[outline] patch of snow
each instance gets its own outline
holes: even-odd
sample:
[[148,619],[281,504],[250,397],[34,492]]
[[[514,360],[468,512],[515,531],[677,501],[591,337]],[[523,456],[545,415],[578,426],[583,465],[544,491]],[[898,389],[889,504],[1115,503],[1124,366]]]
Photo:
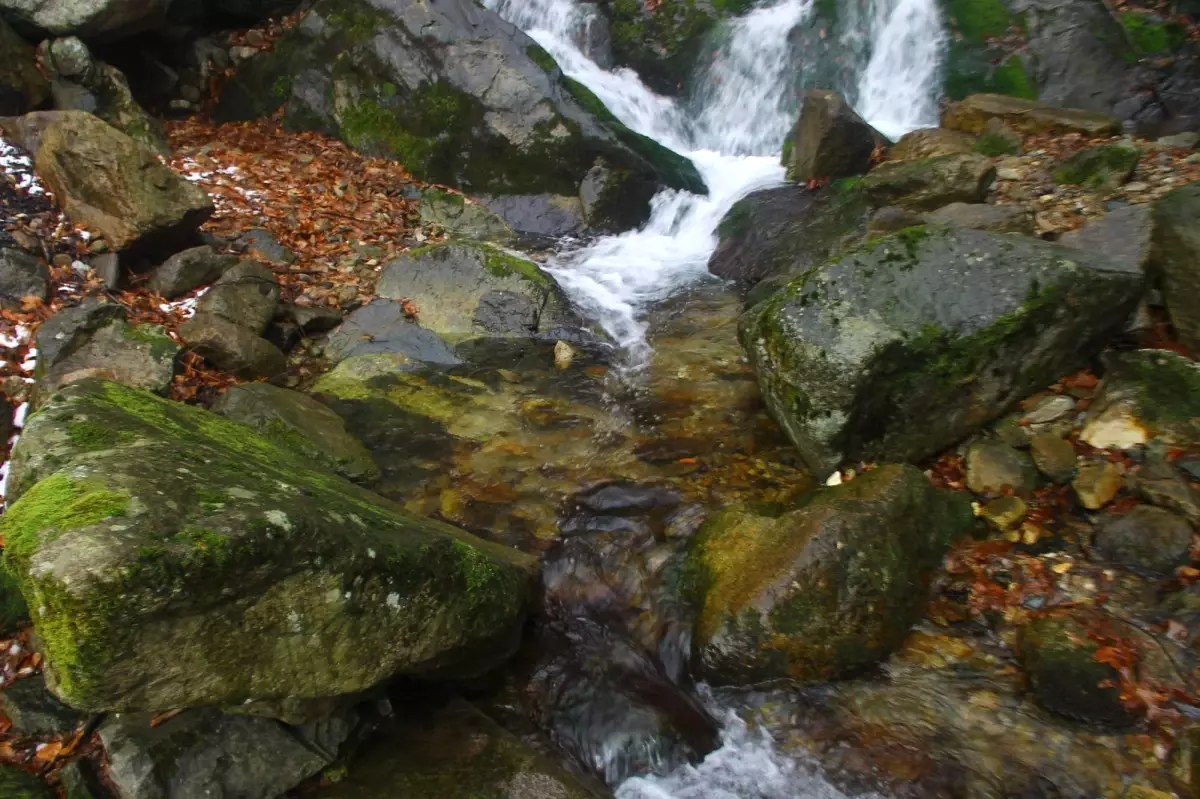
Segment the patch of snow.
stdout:
[[30,195],[46,194],[46,190],[33,172],[32,160],[26,155],[21,154],[21,151],[0,136],[0,169],[14,178],[18,190]]

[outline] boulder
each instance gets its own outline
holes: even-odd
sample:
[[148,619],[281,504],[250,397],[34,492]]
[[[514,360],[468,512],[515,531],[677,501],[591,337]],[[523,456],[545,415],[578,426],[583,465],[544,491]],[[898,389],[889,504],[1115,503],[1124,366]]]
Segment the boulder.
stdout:
[[384,299],[376,299],[350,314],[341,325],[330,335],[325,348],[325,355],[335,362],[355,357],[379,354],[397,355],[407,363],[418,364],[423,363],[447,366],[458,364],[462,362],[447,342],[435,332],[420,325],[406,313],[402,303]]
[[580,326],[557,284],[533,262],[491,245],[453,241],[417,248],[384,265],[375,289],[377,296],[398,301],[410,299],[417,308],[417,323],[449,340],[483,336],[549,337],[563,338],[564,330]]
[[900,646],[927,600],[927,582],[951,541],[968,530],[974,519],[966,496],[934,489],[922,472],[912,466],[884,465],[837,487],[819,490],[799,509],[776,516],[761,516],[743,507],[732,507],[708,519],[691,543],[683,573],[698,612],[692,647],[701,674],[712,684],[746,684],[781,678],[803,681],[827,680],[879,661]]
[[163,797],[257,797],[280,796],[326,766],[336,755],[336,750],[327,753],[306,741],[303,732],[271,719],[224,715],[214,709],[188,711],[153,726],[151,713],[124,713],[109,719],[98,730],[108,756],[107,774],[123,799],[159,799]]
[[78,37],[71,37],[44,41],[39,48],[39,54],[51,80],[51,88],[56,109],[81,111],[94,114],[156,153],[169,158],[171,151],[165,140],[165,134],[160,122],[149,114],[136,102],[124,74],[114,66],[95,60],[87,46]]
[[530,558],[443,524],[411,515],[236,422],[134,389],[94,379],[69,385],[29,420],[13,455],[9,491],[14,503],[0,521],[5,540],[4,567],[19,578],[39,632],[49,686],[61,698],[78,709],[130,711],[336,696],[361,691],[393,676],[462,677],[482,674],[505,660],[517,646],[536,570]]
[[275,236],[267,230],[259,228],[255,228],[248,231],[237,239],[235,246],[240,252],[244,252],[247,256],[272,263],[294,264],[298,258],[295,252],[281,244]]
[[1171,576],[1176,568],[1188,562],[1193,529],[1187,520],[1165,509],[1146,505],[1138,505],[1124,515],[1106,517],[1097,525],[1094,538],[1095,547],[1103,557],[1118,564],[1158,576]]
[[38,259],[20,250],[4,248],[0,248],[0,305],[8,309],[20,308],[24,297],[34,297],[40,300],[47,299],[50,286],[50,275],[46,266]]
[[54,36],[77,36],[88,39],[115,39],[125,37],[158,26],[165,20],[169,0],[41,0],[35,3],[28,0],[0,0],[0,12],[15,24]]
[[166,168],[150,150],[93,115],[78,111],[59,112],[41,133],[35,157],[36,170],[72,221],[104,239],[111,249],[148,251],[168,247],[193,235],[198,227],[213,213],[213,204],[203,190]]
[[924,221],[931,224],[974,229],[1002,233],[1019,233],[1032,236],[1035,232],[1032,216],[1024,207],[1016,205],[996,205],[981,203],[952,203],[924,215]]
[[373,741],[350,760],[345,777],[314,792],[315,799],[360,799],[389,796],[465,799],[472,797],[519,797],[526,799],[592,799],[599,795],[554,761],[504,729],[463,699],[452,699],[440,707],[406,707],[402,716],[385,721]]
[[32,774],[17,767],[6,763],[0,763],[0,794],[7,799],[54,799],[57,795],[47,784]]
[[1143,500],[1155,506],[1165,508],[1188,520],[1193,525],[1200,525],[1200,494],[1174,465],[1161,456],[1146,457],[1145,462],[1132,478],[1132,487]]
[[0,117],[20,115],[43,106],[50,100],[50,87],[48,81],[36,67],[34,48],[23,39],[0,17]]
[[806,93],[802,101],[800,115],[792,134],[793,142],[792,157],[787,170],[787,179],[802,183],[814,180],[855,176],[866,173],[870,168],[872,155],[876,148],[886,144],[886,140],[856,113],[838,93],[821,90],[812,90]]
[[995,94],[976,94],[949,105],[942,111],[941,124],[944,128],[974,134],[981,134],[990,120],[999,119],[1015,131],[1024,134],[1055,134],[1079,133],[1089,137],[1106,137],[1120,134],[1122,127],[1120,120],[1103,113],[1044,105],[1032,100]]
[[233,322],[215,313],[197,313],[192,318],[180,325],[179,334],[191,349],[199,354],[217,368],[245,379],[274,378],[286,371],[286,357],[278,347],[254,333],[251,329]]
[[1033,436],[1030,442],[1031,454],[1035,465],[1040,473],[1057,483],[1067,483],[1075,474],[1077,458],[1074,448],[1068,441],[1052,433],[1043,433]]
[[495,214],[516,233],[531,240],[552,240],[562,237],[578,237],[585,233],[587,228],[582,203],[578,196],[562,196],[550,194],[534,194],[530,195],[481,195],[477,198],[484,206]]
[[238,262],[235,256],[219,254],[209,244],[184,250],[173,255],[151,272],[147,285],[148,289],[168,299],[174,299],[217,280]]
[[1059,240],[1062,244],[1107,255],[1125,262],[1139,269],[1145,269],[1151,260],[1154,225],[1151,206],[1143,204],[1116,208],[1100,218],[1091,220],[1081,228],[1064,234]]
[[1007,408],[1087,361],[1122,325],[1142,294],[1143,274],[1108,258],[1024,237],[962,229],[912,228],[882,239],[809,271],[770,299],[747,312],[740,321],[740,339],[756,369],[767,405],[818,477],[827,475],[844,460],[918,460],[940,451],[1004,412]]
[[946,155],[971,153],[975,145],[975,138],[967,134],[942,128],[926,128],[912,131],[902,136],[888,152],[889,161],[916,160]]
[[619,200],[637,205],[644,220],[654,188],[660,184],[700,193],[707,191],[698,172],[689,160],[624,127],[585,86],[563,76],[553,59],[524,33],[491,11],[468,0],[451,0],[433,6],[413,0],[322,0],[272,50],[244,65],[222,94],[216,113],[223,120],[264,116],[285,105],[284,121],[289,127],[330,131],[361,152],[399,159],[415,175],[430,182],[470,189],[473,194],[575,196],[584,177],[599,156],[627,174]]
[[0,634],[7,634],[16,631],[18,627],[29,620],[29,611],[17,582],[0,568]]
[[859,240],[866,231],[868,208],[862,192],[850,182],[834,181],[817,190],[791,185],[754,192],[736,203],[722,220],[718,228],[719,243],[709,261],[708,268],[713,275],[745,285],[753,285],[773,276],[784,277],[797,275],[837,254],[849,243]]
[[1090,146],[1074,153],[1061,161],[1054,172],[1055,183],[1077,185],[1092,189],[1105,189],[1113,191],[1131,179],[1140,157],[1140,149],[1123,142]]
[[1072,480],[1072,487],[1081,505],[1090,510],[1099,510],[1116,498],[1123,485],[1123,477],[1121,472],[1113,463],[1103,458],[1091,458],[1078,461],[1075,477]]
[[1019,155],[1023,152],[1024,137],[1011,128],[999,118],[994,118],[987,121],[982,132],[976,140],[973,151],[990,157],[995,157],[1007,155]]
[[256,335],[261,335],[275,316],[280,294],[278,279],[270,269],[252,261],[242,261],[223,272],[218,280],[198,301],[196,307],[197,313],[213,314],[246,329]]
[[280,445],[289,447],[311,462],[353,480],[368,480],[378,475],[378,469],[361,443],[346,432],[344,423],[338,415],[319,402],[301,393],[264,383],[252,383],[230,387],[213,406],[212,411],[254,428]]
[[1034,620],[1022,628],[1020,638],[1020,659],[1034,697],[1042,707],[1061,716],[1106,727],[1125,727],[1137,719],[1120,700],[1120,676],[1113,666],[1095,659],[1101,644],[1093,634],[1103,637],[1129,637],[1129,630],[1124,624],[1084,609]]
[[1126,448],[1158,439],[1169,445],[1187,447],[1200,445],[1200,365],[1189,359],[1172,352],[1161,350],[1139,350],[1106,354],[1104,379],[1089,411],[1089,417],[1080,438],[1097,448]]
[[1154,203],[1153,217],[1154,223],[1152,257],[1152,266],[1161,276],[1164,300],[1181,342],[1193,352],[1200,352],[1200,311],[1194,299],[1200,294],[1200,184],[1191,184],[1172,191]]
[[1000,441],[992,439],[981,439],[971,444],[966,454],[966,474],[968,487],[975,493],[997,495],[1009,490],[1019,495],[1028,494],[1036,487],[1037,475],[1034,465],[1028,456]]
[[39,402],[63,384],[85,377],[99,377],[166,395],[172,385],[181,346],[169,337],[162,326],[147,324],[132,326],[122,319],[113,321],[91,332],[83,342],[69,352],[64,352],[53,362],[48,359],[39,360],[36,372],[38,379],[36,397]]
[[893,205],[914,210],[931,211],[951,203],[983,203],[997,171],[989,158],[974,154],[952,154],[910,161],[890,161],[877,166],[862,179],[862,187],[870,203],[876,207]]

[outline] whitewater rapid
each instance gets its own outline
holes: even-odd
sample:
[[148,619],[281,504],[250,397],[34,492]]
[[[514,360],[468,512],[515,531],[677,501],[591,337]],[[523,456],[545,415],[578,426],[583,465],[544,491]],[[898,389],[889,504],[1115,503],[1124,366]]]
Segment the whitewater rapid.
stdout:
[[[630,69],[603,69],[582,52],[594,6],[575,0],[484,0],[488,6],[525,31],[554,57],[564,73],[589,87],[625,125],[692,159],[709,189],[707,197],[666,189],[653,198],[651,218],[641,229],[561,250],[546,266],[575,304],[623,349],[634,369],[648,360],[646,309],[692,282],[708,278],[707,263],[717,244],[717,225],[735,202],[753,191],[783,183],[780,149],[796,118],[794,55],[790,34],[812,15],[814,0],[768,0],[741,17],[725,22],[697,90],[686,104],[651,92]],[[843,0],[862,5],[868,30],[849,33],[867,39],[869,56],[854,87],[843,88],[861,114],[887,136],[895,138],[912,129],[935,124],[939,61],[946,37],[934,0]],[[670,774],[630,779],[617,788],[617,799],[845,799],[815,771],[778,753],[766,731],[752,731],[731,711],[725,719],[723,746],[698,764],[686,766]]]

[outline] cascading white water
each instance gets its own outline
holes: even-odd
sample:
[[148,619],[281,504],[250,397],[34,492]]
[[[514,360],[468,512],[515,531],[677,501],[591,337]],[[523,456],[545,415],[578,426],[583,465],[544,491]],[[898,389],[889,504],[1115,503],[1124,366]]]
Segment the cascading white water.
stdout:
[[883,134],[894,139],[916,128],[937,123],[937,84],[946,38],[946,33],[936,4],[928,0],[876,0],[871,39],[874,44],[869,62],[859,82],[857,110]]
[[[565,73],[589,87],[624,124],[693,159],[710,190],[706,198],[678,191],[662,191],[653,201],[651,219],[642,229],[599,239],[579,249],[562,251],[547,268],[585,314],[596,320],[637,365],[648,354],[644,308],[687,284],[707,275],[707,262],[717,243],[716,226],[736,201],[752,191],[782,182],[784,170],[777,161],[782,142],[794,119],[785,102],[791,80],[788,34],[810,14],[813,0],[780,0],[728,22],[723,42],[706,73],[699,111],[692,117],[676,101],[650,92],[631,70],[604,70],[580,50],[590,12],[576,0],[488,0],[489,6],[521,28],[553,55]],[[887,134],[896,135],[935,120],[932,97],[941,35],[935,0],[879,0],[873,26],[874,55],[860,85],[861,110]]]
[[[811,13],[813,0],[775,0],[727,23],[721,45],[706,72],[698,110],[692,115],[675,101],[650,92],[631,70],[604,70],[581,51],[590,11],[577,0],[484,0],[487,5],[524,30],[553,56],[566,74],[589,87],[625,125],[694,160],[710,191],[706,198],[667,189],[653,199],[651,218],[643,229],[597,239],[583,247],[561,251],[547,267],[575,303],[628,352],[635,366],[648,354],[644,313],[649,305],[707,274],[707,262],[717,243],[716,226],[735,202],[754,190],[782,183],[784,174],[778,155],[796,112],[786,104],[792,82],[789,33]],[[890,137],[936,121],[934,98],[943,35],[935,0],[877,0],[871,32],[872,58],[859,84],[859,112]],[[617,790],[618,799],[845,799],[843,795],[810,770],[777,753],[765,733],[751,734],[735,714],[729,713],[722,746],[700,763],[664,776],[629,779]]]

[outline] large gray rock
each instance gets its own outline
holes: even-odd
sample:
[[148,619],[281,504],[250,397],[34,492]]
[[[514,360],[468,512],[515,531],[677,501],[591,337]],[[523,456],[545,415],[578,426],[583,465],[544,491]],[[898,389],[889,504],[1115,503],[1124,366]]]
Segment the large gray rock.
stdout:
[[320,0],[302,22],[279,42],[272,53],[245,65],[223,94],[216,113],[223,119],[262,117],[285,105],[284,121],[288,126],[332,132],[360,151],[400,159],[412,173],[426,180],[471,189],[473,193],[576,195],[581,180],[599,156],[630,176],[616,202],[635,202],[646,216],[654,186],[660,184],[704,193],[703,181],[690,161],[625,128],[585,86],[564,77],[550,56],[516,27],[471,0],[447,0],[433,4],[407,0]]
[[1163,294],[1168,310],[1181,342],[1193,352],[1200,352],[1200,309],[1195,300],[1200,294],[1200,184],[1191,184],[1172,191],[1155,203],[1153,213],[1154,225],[1152,259],[1152,266],[1161,275]]
[[1019,205],[997,205],[982,203],[952,203],[925,215],[924,220],[931,224],[974,229],[1002,233],[1018,233],[1033,235],[1035,231],[1032,216],[1027,209]]
[[36,67],[34,48],[24,40],[0,17],[0,116],[16,116],[41,107],[50,99],[50,86],[46,79]]
[[492,242],[503,244],[511,242],[514,238],[514,231],[502,217],[478,201],[468,201],[463,195],[434,188],[422,189],[419,205],[419,213],[423,222],[436,224],[456,238]]
[[722,684],[746,684],[781,678],[805,681],[826,680],[873,663],[900,646],[927,601],[926,582],[950,542],[970,529],[973,517],[966,496],[934,489],[922,472],[914,467],[888,464],[835,488],[820,491],[802,508],[777,516],[763,516],[739,505],[708,519],[691,543],[684,574],[698,611],[692,649],[704,678]]
[[77,37],[72,36],[42,43],[38,51],[51,79],[51,87],[56,110],[76,110],[94,114],[158,154],[169,157],[170,152],[161,123],[145,111],[135,100],[124,74],[115,67],[94,59],[86,44]]
[[213,406],[214,412],[255,428],[281,445],[289,447],[315,463],[353,480],[365,480],[378,475],[378,469],[361,443],[346,432],[344,423],[338,415],[319,402],[301,393],[264,383],[251,383],[230,387]]
[[279,281],[270,269],[252,261],[242,261],[223,272],[215,284],[199,300],[196,307],[198,313],[210,313],[221,317],[260,336],[275,315],[280,295]]
[[50,283],[50,276],[47,267],[38,259],[22,251],[14,249],[0,249],[0,304],[9,308],[20,307],[22,300],[28,296],[43,300],[47,299]]
[[740,338],[756,370],[769,408],[817,475],[826,475],[844,460],[917,460],[939,451],[1001,414],[1011,405],[1087,361],[1122,325],[1143,291],[1143,274],[1121,262],[1020,236],[961,229],[913,228],[890,236],[811,271],[743,316]]
[[941,124],[944,128],[974,134],[983,133],[990,120],[998,119],[1016,131],[1025,134],[1054,134],[1081,133],[1090,137],[1103,137],[1119,134],[1122,128],[1120,120],[1106,114],[1074,108],[1065,108],[1025,99],[994,94],[977,94],[948,105],[942,112]]
[[328,764],[334,757],[308,745],[296,731],[272,719],[243,716],[228,716],[211,709],[186,712],[153,727],[151,713],[123,713],[107,720],[98,731],[108,756],[108,776],[124,799],[167,799],[265,797],[281,795]]
[[857,114],[838,93],[822,90],[813,90],[806,93],[802,101],[800,115],[792,134],[793,143],[791,160],[788,165],[787,179],[803,183],[817,179],[846,177],[864,174],[870,167],[872,153],[876,148],[886,143],[885,139]]
[[204,245],[185,250],[173,255],[153,270],[147,283],[147,288],[167,299],[174,299],[202,286],[217,280],[237,263],[237,257],[217,253],[210,245]]
[[149,251],[172,246],[191,235],[213,213],[213,203],[202,189],[177,175],[159,161],[154,152],[91,114],[78,111],[57,112],[40,133],[35,158],[35,169],[72,221],[105,240],[113,250],[135,249]]
[[86,719],[85,715],[64,705],[48,691],[44,677],[40,674],[23,678],[6,685],[0,693],[0,709],[12,724],[10,732],[22,736],[66,737],[75,731]]
[[38,358],[35,373],[38,383],[35,400],[44,398],[65,382],[89,376],[97,376],[163,394],[171,387],[180,348],[159,325],[128,325],[123,307],[114,303],[102,303],[90,298],[77,306],[62,310],[43,323],[36,336]]
[[518,643],[535,572],[532,559],[438,522],[415,517],[234,421],[141,391],[94,379],[66,386],[29,420],[13,454],[8,510],[0,520],[5,540],[4,567],[18,578],[31,607],[45,658],[48,684],[60,698],[79,709],[128,711],[327,697],[360,692],[398,674],[435,678],[478,676],[506,660]]
[[1080,229],[1068,232],[1061,237],[1060,242],[1066,245],[1106,255],[1123,261],[1140,269],[1146,268],[1151,257],[1154,226],[1151,206],[1142,204],[1117,208],[1102,217],[1090,221]]
[[1081,434],[1081,439],[1094,446],[1124,448],[1144,444],[1155,438],[1171,446],[1190,447],[1200,445],[1200,364],[1171,351],[1146,349],[1133,351],[1106,353],[1104,379],[1089,409],[1089,417]]
[[0,0],[0,12],[15,23],[54,36],[73,36],[109,39],[127,36],[159,25],[165,18],[169,0]]
[[490,245],[458,242],[449,242],[416,249],[386,264],[376,285],[376,295],[398,301],[407,299],[416,305],[418,324],[449,340],[481,336],[562,336],[564,328],[577,327],[578,323],[554,281],[533,262]]
[[1094,543],[1101,555],[1114,562],[1160,576],[1170,576],[1177,567],[1188,562],[1193,529],[1187,520],[1165,509],[1146,505],[1138,505],[1122,516],[1106,516],[1096,528]]
[[717,276],[746,285],[752,285],[772,276],[793,276],[823,262],[863,236],[866,231],[868,208],[863,192],[835,181],[815,191],[799,186],[785,186],[754,192],[736,203],[722,220],[718,229],[720,241],[708,264],[709,271]]
[[873,207],[896,206],[913,210],[931,211],[951,203],[982,203],[995,177],[995,168],[990,159],[977,154],[951,154],[907,161],[890,161],[876,167],[863,178],[862,187]]
[[286,369],[286,357],[280,349],[245,326],[237,324],[215,313],[202,312],[180,325],[179,334],[190,347],[217,368],[245,379],[272,378],[282,374]]

